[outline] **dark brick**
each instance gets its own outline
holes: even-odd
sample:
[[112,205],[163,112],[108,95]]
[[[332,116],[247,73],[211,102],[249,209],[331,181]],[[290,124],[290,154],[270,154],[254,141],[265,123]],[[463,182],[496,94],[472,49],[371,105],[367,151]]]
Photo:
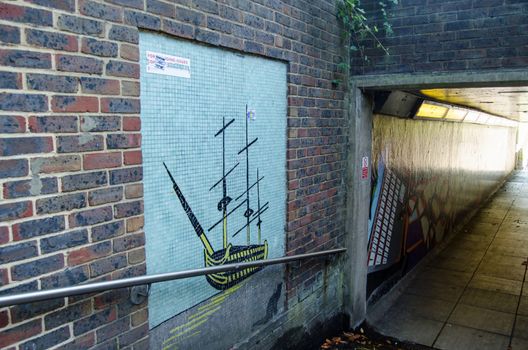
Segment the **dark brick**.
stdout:
[[112,76],[126,77],[139,79],[139,63],[134,63],[119,61],[114,61],[112,60],[107,63],[106,68],[106,74]]
[[19,44],[20,42],[20,30],[19,28],[6,25],[1,24],[3,25],[0,25],[0,42],[6,43]]
[[78,88],[78,78],[76,77],[54,75],[42,74],[29,74],[29,72],[26,76],[28,88],[33,90],[48,91],[69,93],[73,93],[77,92]]
[[117,22],[122,22],[123,15],[123,11],[121,8],[104,4],[89,0],[80,0],[79,8],[81,14],[88,16],[110,21]]
[[69,175],[62,177],[62,191],[65,192],[81,190],[88,189],[101,186],[107,184],[108,181],[106,172],[102,171],[97,172],[83,173],[81,174]]
[[0,178],[19,177],[28,175],[28,163],[26,159],[8,159],[6,160],[0,160]]
[[[66,350],[89,349],[93,349],[92,348],[95,343],[95,334],[93,331],[92,333],[88,333],[82,336],[74,338],[74,340],[70,342],[55,348],[54,350]],[[147,350],[147,348],[144,349]]]
[[113,242],[113,252],[120,252],[130,250],[135,248],[140,247],[145,245],[145,240],[144,233],[141,232],[136,234],[128,235],[114,239]]
[[195,32],[195,36],[196,40],[213,45],[219,45],[220,41],[220,34],[219,34],[215,32],[203,29],[197,28]]
[[0,246],[0,263],[5,264],[10,262],[17,261],[33,257],[39,255],[37,246],[36,241],[32,241],[6,246]]
[[129,330],[130,319],[129,315],[125,317],[120,319],[114,322],[104,326],[97,330],[96,335],[97,333],[97,339],[98,343],[105,341],[111,338],[117,337],[120,334]]
[[170,4],[156,0],[147,0],[146,4],[147,10],[147,12],[153,13],[164,16],[165,17],[174,17],[175,15],[175,6],[172,4]]
[[[7,226],[3,226],[1,227],[0,228],[0,244],[4,244],[9,242],[10,239],[9,234],[9,229]],[[4,281],[3,275],[4,274],[0,273],[0,282]],[[0,284],[1,285],[3,285],[4,284]]]
[[231,22],[215,17],[207,17],[207,27],[212,30],[226,33],[230,33],[233,31],[233,27]]
[[114,42],[98,40],[91,38],[83,38],[82,43],[81,52],[88,54],[99,56],[108,57],[117,57],[118,49],[118,45]]
[[149,328],[147,323],[144,324],[129,331],[120,335],[119,338],[119,345],[125,347],[132,344],[148,335]]
[[64,233],[59,235],[48,237],[41,238],[40,245],[42,253],[48,253],[69,248],[88,243],[88,232],[86,229],[82,229]]
[[53,17],[50,11],[14,5],[3,2],[4,3],[0,3],[0,19],[14,22],[34,24],[40,26],[53,26]]
[[121,127],[121,118],[117,116],[85,116],[81,118],[81,131],[87,132],[89,131],[93,132],[95,131],[99,132],[104,131],[118,131]]
[[113,322],[116,318],[116,311],[114,307],[112,307],[77,321],[73,325],[74,335],[77,336],[84,333],[108,323]]
[[[4,183],[3,191],[4,195],[4,198],[17,198],[33,196],[56,193],[58,190],[58,183],[56,178],[42,178],[36,177],[31,180],[23,180],[8,182]],[[38,207],[37,210],[38,213]]]
[[[9,323],[9,319],[8,312],[7,310],[2,310],[4,311],[0,311],[0,328],[5,328]],[[1,275],[1,271],[0,273]],[[1,283],[0,285],[2,285]]]
[[176,18],[177,20],[192,24],[196,26],[204,26],[206,22],[206,17],[203,13],[182,7],[177,7],[176,10]]
[[26,29],[26,39],[27,43],[34,46],[52,49],[57,50],[74,52],[78,50],[78,42],[75,36],[54,32],[50,32],[33,29]]
[[218,14],[218,5],[216,1],[212,0],[194,0],[193,3],[194,6],[197,10],[202,11],[213,14]]
[[127,266],[127,262],[126,255],[122,254],[120,255],[115,255],[102,259],[95,261],[90,264],[91,277],[93,278],[124,267]]
[[78,131],[78,120],[77,116],[46,116],[44,117],[29,117],[28,124],[30,131],[36,133],[72,133]]
[[56,213],[58,212],[69,211],[86,207],[86,195],[83,193],[75,193],[73,194],[69,194],[38,199],[36,201],[36,210],[38,215],[45,214]]
[[37,281],[33,281],[27,283],[19,284],[16,286],[11,288],[5,289],[0,290],[0,296],[15,295],[13,294],[35,291],[39,289],[38,283]]
[[86,301],[71,305],[67,307],[49,314],[45,316],[45,327],[47,330],[55,328],[59,326],[79,319],[89,314],[91,310],[91,301]]
[[58,299],[53,299],[42,302],[43,301],[17,305],[10,309],[12,323],[16,323],[23,321],[48,312],[60,307],[64,306],[64,298]]
[[[0,335],[0,340],[3,347],[6,347],[36,335],[42,331],[41,321],[40,319],[36,319],[9,329],[3,329]],[[0,12],[1,14],[1,7]]]
[[122,199],[123,195],[123,191],[122,187],[109,187],[111,188],[106,188],[90,191],[88,196],[89,204],[93,206],[109,203],[116,202]]
[[122,81],[121,84],[122,90],[121,88],[122,95],[127,96],[133,96],[138,97],[140,94],[140,86],[139,82],[135,81]]
[[21,138],[0,138],[0,156],[9,156],[25,154],[42,153],[48,153],[53,151],[53,143],[51,137],[25,137]]
[[16,241],[31,238],[61,231],[65,229],[65,222],[64,217],[60,216],[51,217],[42,219],[38,219],[15,224],[12,228],[13,232],[13,239]]
[[47,53],[43,53],[31,51],[18,50],[14,50],[0,49],[0,65],[5,66],[17,67],[51,69],[51,55]]
[[144,8],[144,1],[142,0],[108,0],[106,1],[115,4],[138,9],[143,10]]
[[265,52],[264,46],[263,45],[252,41],[247,40],[245,41],[244,42],[244,50],[248,52],[259,54],[264,54]]
[[43,112],[48,110],[48,100],[47,96],[43,95],[31,94],[22,94],[4,93],[0,93],[0,110],[11,111],[36,112]]
[[84,170],[102,169],[120,167],[122,163],[122,157],[121,152],[105,152],[103,153],[99,153],[87,154],[83,156],[83,164]]
[[107,137],[107,147],[110,149],[117,149],[136,148],[141,146],[141,134],[108,134]]
[[125,10],[124,17],[125,23],[139,28],[144,28],[154,30],[159,30],[161,27],[161,21],[159,16],[150,15],[143,12],[139,12],[130,10]]
[[81,77],[80,79],[82,91],[84,93],[96,94],[107,95],[116,95],[120,94],[120,86],[118,80],[114,80],[97,78]]
[[10,203],[4,204],[0,204],[0,221],[10,221],[16,219],[27,217],[32,215],[32,207],[31,202],[27,201],[22,202]]
[[18,281],[34,277],[60,269],[64,267],[64,257],[62,254],[59,254],[17,265],[13,266],[11,269],[11,276],[14,281]]
[[136,202],[120,203],[115,205],[115,217],[118,218],[122,218],[127,217],[136,216],[143,213],[143,202],[141,201],[134,201]]
[[140,101],[137,99],[115,98],[101,98],[101,112],[106,113],[123,113],[130,114],[128,113],[136,114],[140,113]]
[[75,12],[75,0],[26,0],[34,4],[66,11],[69,12]]
[[20,345],[19,348],[21,350],[43,350],[51,348],[55,345],[65,341],[70,338],[70,331],[69,326],[65,326],[39,337],[33,339]]
[[69,215],[69,219],[70,227],[76,227],[83,226],[92,225],[112,220],[113,218],[112,207],[103,207],[101,208],[91,209]]
[[143,178],[143,174],[142,167],[134,167],[130,168],[124,168],[110,171],[110,184],[113,185],[125,183],[141,181]]
[[130,292],[128,288],[122,288],[120,289],[112,290],[99,295],[94,298],[94,305],[95,309],[101,309],[106,308],[111,305],[117,304],[119,302],[124,299],[128,299]]
[[0,72],[0,88],[3,89],[19,89],[23,86],[21,86],[22,81],[21,80],[21,76],[19,73],[7,72]]
[[118,222],[113,222],[97,226],[92,229],[92,233],[91,237],[94,242],[104,240],[122,235],[125,233],[124,221],[116,221]]
[[61,153],[82,152],[103,150],[104,146],[104,137],[101,135],[96,135],[85,134],[78,136],[57,136],[57,151]]
[[142,276],[146,274],[146,264],[140,264],[123,269],[116,271],[112,274],[112,279],[121,279]]
[[137,29],[123,26],[119,25],[113,25],[109,33],[109,39],[113,40],[122,41],[128,42],[136,44],[139,42],[139,34]]
[[81,267],[69,268],[64,270],[45,277],[41,278],[41,283],[42,289],[49,289],[65,287],[79,284],[88,280],[89,278],[89,273],[88,266],[79,266]]
[[53,111],[56,112],[98,112],[99,108],[98,100],[96,97],[80,96],[52,96],[51,106]]
[[102,243],[95,244],[75,250],[69,252],[68,257],[68,265],[71,266],[79,265],[108,255],[111,253],[111,241],[101,242]]
[[53,173],[75,171],[81,170],[81,157],[78,155],[66,155],[62,156],[49,157],[37,158],[31,158],[31,167],[34,173]]
[[175,35],[175,36],[187,38],[192,39],[194,38],[194,27],[182,23],[169,20],[165,19],[163,19],[163,31],[169,34]]
[[57,55],[56,58],[57,70],[62,71],[66,71],[82,73],[98,74],[102,74],[103,70],[103,60],[93,58],[81,56]]
[[100,21],[97,21],[85,18],[68,15],[59,15],[57,23],[58,28],[67,31],[79,34],[94,35],[102,35],[104,32],[104,23]]

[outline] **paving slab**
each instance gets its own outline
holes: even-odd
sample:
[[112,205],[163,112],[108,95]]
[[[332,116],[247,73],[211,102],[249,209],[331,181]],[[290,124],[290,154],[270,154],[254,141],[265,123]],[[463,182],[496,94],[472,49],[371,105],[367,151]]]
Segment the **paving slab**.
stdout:
[[458,304],[450,318],[448,320],[449,323],[481,330],[505,335],[509,336],[512,332],[515,314],[501,312],[463,304]]
[[526,316],[518,315],[517,318],[514,331],[514,335],[515,337],[523,339],[528,340],[528,317]]
[[426,280],[434,281],[448,285],[452,285],[456,286],[465,287],[468,283],[472,277],[472,273],[468,272],[462,272],[437,268],[433,266],[426,266],[420,274],[419,279],[428,281]]
[[476,274],[469,284],[468,287],[472,288],[488,290],[504,293],[511,294],[518,296],[521,291],[522,282],[501,278],[479,274]]
[[446,321],[454,308],[457,301],[449,301],[422,296],[407,294],[402,294],[396,301],[387,314],[397,313],[395,314],[407,313],[411,317],[413,316],[428,319],[445,322]]
[[[469,305],[492,310],[513,314],[516,312],[518,301],[518,297],[511,294],[501,293],[494,291],[470,288],[467,288],[463,293],[459,303]],[[528,312],[528,305],[526,311]]]
[[447,324],[442,331],[436,342],[432,345],[436,348],[448,350],[500,350],[507,349],[509,342],[509,337],[506,336],[466,327],[457,325]]
[[400,313],[391,318],[387,317],[381,322],[375,325],[375,328],[381,333],[385,335],[395,337],[401,340],[412,342],[424,345],[431,346],[442,328],[444,322],[429,319],[407,314],[408,313]]
[[409,294],[428,297],[436,299],[444,300],[449,301],[457,301],[462,294],[464,287],[459,285],[448,284],[443,282],[427,279],[416,278],[416,279],[412,281],[406,291]]

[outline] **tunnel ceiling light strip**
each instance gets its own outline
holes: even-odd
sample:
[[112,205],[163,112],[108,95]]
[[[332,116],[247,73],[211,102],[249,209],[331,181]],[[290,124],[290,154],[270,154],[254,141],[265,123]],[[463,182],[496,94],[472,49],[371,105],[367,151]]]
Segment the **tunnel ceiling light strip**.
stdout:
[[483,112],[477,111],[426,100],[425,99],[416,113],[414,118],[416,119],[439,120],[457,122],[474,123],[478,124],[499,126],[516,127],[518,122],[502,117],[496,116]]

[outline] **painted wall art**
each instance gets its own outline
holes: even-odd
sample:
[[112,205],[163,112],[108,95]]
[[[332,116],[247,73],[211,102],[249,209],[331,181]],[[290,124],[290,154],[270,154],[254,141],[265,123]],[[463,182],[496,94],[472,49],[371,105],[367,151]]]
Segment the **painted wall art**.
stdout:
[[[149,274],[217,266],[233,263],[254,261],[283,256],[285,251],[286,155],[287,71],[284,63],[149,33],[140,33],[142,147],[144,171],[145,221],[147,268]],[[170,346],[172,340],[201,331],[196,324],[221,312],[219,301],[212,308],[201,309],[213,301],[231,298],[255,283],[262,269],[254,267],[232,272],[222,272],[153,285],[149,299],[149,317],[151,329],[192,309],[194,314],[185,316],[187,326],[171,327],[174,331],[160,347]],[[277,284],[257,284],[261,294],[272,296],[277,290]]]
[[408,120],[375,114],[373,122],[372,156],[373,164],[371,206],[369,221],[368,270],[368,292],[371,293],[388,280],[403,275],[411,269],[450,232],[459,224],[495,190],[514,167],[514,159],[503,155],[515,155],[515,128],[495,127],[471,124]]

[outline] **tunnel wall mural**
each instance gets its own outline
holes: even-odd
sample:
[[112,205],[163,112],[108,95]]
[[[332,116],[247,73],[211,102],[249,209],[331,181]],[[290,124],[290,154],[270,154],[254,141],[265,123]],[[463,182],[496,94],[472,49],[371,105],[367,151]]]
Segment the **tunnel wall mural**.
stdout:
[[404,119],[374,114],[373,122],[372,153],[373,162],[371,204],[369,221],[368,270],[368,293],[378,290],[372,297],[380,295],[415,265],[469,214],[486,200],[498,187],[514,167],[516,130],[512,128],[472,124]]
[[[233,263],[268,259],[285,255],[286,151],[286,67],[284,63],[149,33],[140,33],[141,88],[146,248],[148,274],[153,274],[217,266]],[[149,298],[150,346],[157,349],[207,347],[212,343],[219,348],[228,347],[230,340],[223,332],[230,332],[240,338],[266,323],[277,311],[284,297],[283,270],[279,267],[267,267],[263,269],[250,268],[232,272],[224,272],[152,285]]]

